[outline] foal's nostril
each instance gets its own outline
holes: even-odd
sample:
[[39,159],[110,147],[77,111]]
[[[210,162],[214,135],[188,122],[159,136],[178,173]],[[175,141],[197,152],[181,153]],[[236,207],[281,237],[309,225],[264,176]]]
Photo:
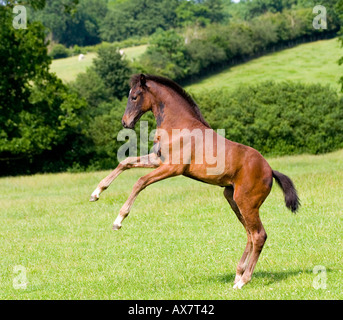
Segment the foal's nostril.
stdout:
[[124,120],[122,120],[122,124],[124,128],[127,128],[127,126]]

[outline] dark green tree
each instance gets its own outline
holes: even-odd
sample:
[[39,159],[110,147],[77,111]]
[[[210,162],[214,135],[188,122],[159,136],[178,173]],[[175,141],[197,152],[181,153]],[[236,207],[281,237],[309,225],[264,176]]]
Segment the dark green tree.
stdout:
[[[0,31],[0,58],[3,66],[0,70],[0,158],[1,174],[8,174],[30,172],[32,163],[38,159],[44,152],[60,148],[59,154],[63,156],[68,151],[62,147],[67,140],[72,141],[71,137],[75,137],[79,132],[80,121],[79,112],[86,104],[75,95],[71,93],[67,87],[55,76],[49,73],[49,67],[51,60],[47,53],[44,28],[39,22],[29,23],[26,29],[14,29],[12,25],[12,3],[8,3],[7,6],[0,6],[0,18],[2,27]],[[35,6],[42,6],[40,2],[31,2]],[[24,167],[21,169],[19,163]]]
[[214,22],[221,22],[224,17],[223,4],[223,0],[207,0],[201,1],[192,0],[188,1],[182,1],[176,10],[177,19],[180,26],[187,26],[197,24],[201,26],[204,26]]
[[[109,11],[101,26],[101,35],[102,39],[109,42],[125,40],[130,37],[151,35],[159,28],[167,30],[176,26],[177,20],[175,11],[181,1],[178,0],[130,0],[119,4]],[[182,0],[183,3],[186,0]]]
[[128,61],[124,59],[120,53],[118,48],[114,46],[109,46],[105,47],[101,47],[98,52],[98,56],[93,62],[94,66],[94,70],[99,77],[103,82],[105,86],[109,91],[111,96],[115,98],[121,99],[128,95],[129,87],[129,79],[132,72],[129,66]]
[[110,90],[94,69],[94,67],[90,67],[86,72],[78,74],[76,80],[70,84],[71,88],[82,98],[86,100],[89,107],[87,113],[92,117],[101,114],[102,112],[99,107],[101,104],[109,102],[113,97]]
[[31,14],[35,20],[41,21],[50,31],[52,40],[63,44],[67,46],[80,45],[80,46],[93,45],[100,42],[100,24],[106,15],[107,11],[107,4],[105,0],[77,0],[78,4],[74,7],[70,7],[74,4],[75,0],[65,0],[61,1],[47,0],[45,8],[40,11],[33,11]]
[[145,54],[141,57],[140,62],[142,66],[142,71],[149,73],[153,73],[168,77],[177,80],[183,79],[188,72],[188,61],[184,38],[173,29],[166,31],[159,29],[152,38],[151,44]]

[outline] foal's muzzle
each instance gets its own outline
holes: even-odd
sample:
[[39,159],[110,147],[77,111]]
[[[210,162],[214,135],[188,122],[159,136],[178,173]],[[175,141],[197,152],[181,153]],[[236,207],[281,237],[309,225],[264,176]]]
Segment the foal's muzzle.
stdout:
[[125,121],[123,120],[122,119],[122,124],[124,128],[128,128],[128,127]]

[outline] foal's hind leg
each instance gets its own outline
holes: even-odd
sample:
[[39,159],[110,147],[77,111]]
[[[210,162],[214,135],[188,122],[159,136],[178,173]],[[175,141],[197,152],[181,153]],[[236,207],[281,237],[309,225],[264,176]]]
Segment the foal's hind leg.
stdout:
[[249,218],[245,218],[251,237],[253,245],[252,252],[247,266],[242,276],[239,281],[235,284],[234,288],[241,289],[244,285],[250,281],[255,267],[265,242],[267,238],[267,235],[261,222],[259,216],[258,210],[253,210],[249,212]]
[[252,244],[252,250],[250,258],[244,272],[239,281],[235,284],[234,288],[238,288],[241,289],[244,285],[250,281],[255,267],[267,237],[266,233],[259,216],[259,208],[269,193],[270,189],[264,188],[260,187],[258,192],[254,193],[254,191],[238,190],[237,187],[234,197],[234,199],[241,213],[245,223],[245,226],[249,233],[251,238]]
[[235,280],[234,282],[235,284],[239,282],[248,264],[249,259],[252,252],[253,245],[250,233],[246,226],[245,220],[244,219],[236,203],[233,198],[234,192],[234,188],[231,186],[224,188],[224,195],[227,200],[229,203],[232,209],[235,213],[237,217],[242,224],[246,230],[247,234],[247,244],[241,259],[240,260],[237,267],[236,272]]

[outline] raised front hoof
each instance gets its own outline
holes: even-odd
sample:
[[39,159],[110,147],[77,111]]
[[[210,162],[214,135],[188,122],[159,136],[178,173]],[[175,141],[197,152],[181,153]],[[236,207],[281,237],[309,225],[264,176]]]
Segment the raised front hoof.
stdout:
[[112,230],[116,231],[120,230],[122,226],[117,224],[114,224],[112,228]]
[[99,198],[95,196],[91,196],[89,200],[91,202],[95,202],[99,200]]

